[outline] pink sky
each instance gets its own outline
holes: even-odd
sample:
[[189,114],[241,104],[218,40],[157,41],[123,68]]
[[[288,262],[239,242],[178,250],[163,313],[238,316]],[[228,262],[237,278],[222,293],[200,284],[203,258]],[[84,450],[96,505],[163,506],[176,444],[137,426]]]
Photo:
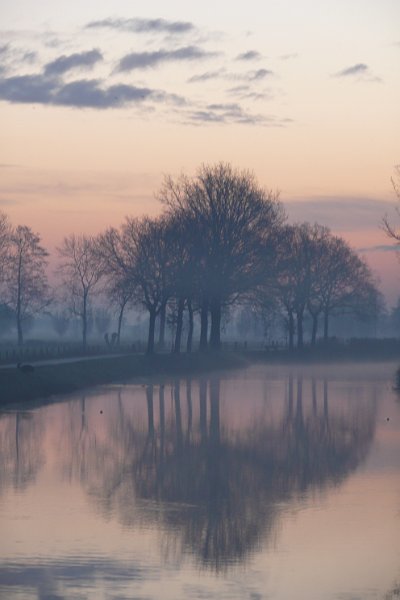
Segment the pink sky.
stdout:
[[67,12],[64,0],[37,0],[33,14],[28,0],[20,0],[0,8],[1,35],[0,54],[0,115],[2,132],[0,148],[0,206],[15,224],[25,223],[41,234],[45,245],[52,251],[70,232],[95,234],[110,225],[119,225],[126,215],[157,214],[161,209],[154,197],[165,174],[194,173],[199,165],[222,160],[254,171],[262,186],[279,191],[291,221],[317,221],[344,236],[355,248],[360,249],[379,276],[390,305],[400,293],[399,267],[393,251],[376,247],[391,245],[379,226],[384,214],[393,214],[395,196],[390,181],[394,165],[400,162],[398,104],[400,95],[398,23],[400,19],[400,5],[392,0],[326,0],[318,5],[310,0],[232,4],[204,1],[200,6],[152,0],[136,11],[128,0],[115,0],[112,13],[106,0],[85,3],[70,0]]

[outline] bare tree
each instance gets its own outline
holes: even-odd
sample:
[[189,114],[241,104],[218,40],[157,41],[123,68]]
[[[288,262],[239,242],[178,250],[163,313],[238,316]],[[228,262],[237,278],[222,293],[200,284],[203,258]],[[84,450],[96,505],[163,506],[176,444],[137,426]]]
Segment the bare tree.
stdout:
[[19,346],[23,344],[23,323],[42,310],[51,303],[46,273],[46,269],[48,253],[40,244],[40,236],[36,234],[27,226],[19,226],[10,234],[9,257],[7,264],[6,287],[6,301],[15,313],[18,341]]
[[11,239],[11,228],[6,214],[0,211],[0,285],[4,283],[4,277],[5,275],[8,257],[8,253]]
[[327,245],[324,253],[319,292],[324,318],[324,341],[328,339],[330,316],[341,314],[352,314],[365,313],[366,307],[374,305],[373,298],[378,291],[369,267],[344,240],[333,235]]
[[128,269],[128,275],[135,290],[135,301],[143,306],[149,313],[149,325],[147,349],[147,354],[152,354],[154,350],[155,338],[155,325],[157,316],[161,313],[169,296],[170,285],[169,274],[171,256],[169,243],[170,238],[167,234],[167,224],[164,218],[153,220],[146,218],[140,220],[128,218],[123,228],[123,239],[132,261]]
[[72,312],[81,319],[82,327],[82,341],[83,349],[86,350],[87,344],[88,323],[89,313],[89,303],[100,282],[104,269],[102,264],[95,250],[95,241],[92,237],[83,235],[78,237],[73,234],[64,238],[63,245],[57,250],[61,259],[59,271],[63,279],[63,284]]
[[129,303],[133,302],[135,283],[131,275],[134,261],[134,257],[130,255],[129,250],[124,243],[122,233],[114,228],[110,228],[96,238],[96,252],[104,267],[104,291],[112,306],[116,306],[118,311],[117,338],[117,344],[120,343],[122,324],[125,310]]
[[115,281],[126,292],[125,299],[143,307],[149,314],[149,325],[147,353],[152,355],[155,344],[155,330],[156,318],[163,311],[170,294],[170,276],[171,256],[170,245],[172,238],[168,230],[168,220],[160,216],[157,220],[127,218],[120,231],[110,229],[98,239],[97,250],[102,258],[106,275]]
[[230,165],[221,163],[214,166],[202,166],[193,180],[183,177],[175,183],[170,177],[165,182],[159,197],[175,215],[187,224],[197,258],[198,271],[197,278],[201,308],[201,346],[204,347],[208,324],[207,317],[209,311],[211,315],[210,345],[214,350],[220,347],[221,318],[223,306],[234,302],[256,284],[262,272],[263,250],[274,229],[282,223],[285,214],[274,193],[265,191],[259,187],[251,173],[234,170]]
[[[2,302],[4,301],[5,287],[5,281],[7,273],[7,267],[9,259],[9,252],[11,233],[11,228],[6,214],[0,211],[0,297]],[[7,314],[7,309],[4,305],[2,308],[2,313]],[[2,321],[2,330],[7,320]]]
[[[394,226],[390,223],[388,218],[386,215],[383,219],[383,228],[387,235],[398,243],[400,243],[400,231]],[[400,201],[400,165],[396,165],[394,175],[391,179],[392,185],[398,200]],[[400,208],[396,206],[396,211],[400,217]]]

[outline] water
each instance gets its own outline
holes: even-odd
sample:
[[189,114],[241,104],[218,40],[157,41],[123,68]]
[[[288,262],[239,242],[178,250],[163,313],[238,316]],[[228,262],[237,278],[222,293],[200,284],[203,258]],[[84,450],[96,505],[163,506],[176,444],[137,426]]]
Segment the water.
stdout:
[[0,598],[21,600],[152,599],[347,600],[394,599],[400,596],[400,401],[391,388],[396,364],[305,367],[254,366],[245,370],[164,384],[113,386],[62,398],[51,404],[7,410],[0,415]]

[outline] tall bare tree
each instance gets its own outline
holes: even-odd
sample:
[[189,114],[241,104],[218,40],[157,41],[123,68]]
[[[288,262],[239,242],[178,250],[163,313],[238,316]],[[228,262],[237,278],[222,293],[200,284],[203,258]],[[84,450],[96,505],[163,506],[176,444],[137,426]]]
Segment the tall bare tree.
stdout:
[[210,346],[214,349],[219,349],[221,341],[221,319],[223,306],[234,302],[256,284],[262,272],[263,251],[274,229],[281,224],[284,218],[283,210],[277,199],[277,195],[266,191],[259,187],[253,175],[246,171],[237,171],[228,164],[221,163],[213,166],[202,166],[193,180],[183,177],[175,183],[170,177],[165,182],[159,197],[175,215],[187,224],[197,257],[199,291],[201,306],[201,344],[204,348],[204,335],[207,331],[207,315],[209,310],[211,318]]
[[90,301],[99,285],[104,269],[102,264],[95,250],[95,238],[83,235],[79,236],[72,234],[64,239],[63,244],[58,250],[59,256],[61,260],[59,267],[59,271],[63,280],[63,286],[69,302],[72,313],[81,319],[82,329],[82,341],[83,349],[86,350],[87,344],[88,324]]
[[168,225],[168,220],[163,217],[154,220],[147,218],[127,218],[120,231],[111,229],[99,237],[97,247],[100,254],[107,277],[115,278],[115,282],[120,282],[129,296],[129,300],[147,310],[149,314],[149,327],[147,349],[148,354],[154,353],[156,319],[164,309],[171,292],[171,264],[172,260],[171,247],[172,237]]
[[126,308],[134,299],[134,294],[135,282],[132,277],[134,257],[129,254],[129,249],[123,241],[123,236],[121,232],[114,228],[110,228],[96,238],[96,252],[103,265],[104,271],[104,290],[112,306],[117,307],[118,314],[117,333],[117,344],[120,343],[122,325],[124,313]]
[[3,311],[7,315],[7,311],[11,309],[5,307],[4,302],[6,289],[5,287],[6,283],[7,267],[9,259],[9,252],[11,236],[11,227],[7,215],[0,211],[0,303],[3,307]]
[[50,302],[50,296],[46,272],[48,252],[40,244],[40,236],[26,226],[19,226],[10,234],[9,257],[7,264],[6,289],[7,303],[15,313],[18,342],[19,346],[23,344],[23,324],[35,314],[44,309]]
[[136,302],[142,305],[149,312],[149,325],[147,349],[147,354],[153,354],[155,342],[155,325],[157,316],[163,311],[170,293],[170,267],[171,263],[170,240],[167,229],[168,225],[163,217],[156,220],[145,218],[141,220],[128,218],[123,228],[123,239],[130,255],[133,260],[128,273],[134,285]]

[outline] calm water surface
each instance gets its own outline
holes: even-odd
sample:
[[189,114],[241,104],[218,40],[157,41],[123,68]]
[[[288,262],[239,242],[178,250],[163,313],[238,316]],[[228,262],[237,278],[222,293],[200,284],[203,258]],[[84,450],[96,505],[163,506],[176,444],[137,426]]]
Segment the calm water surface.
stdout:
[[400,597],[400,401],[391,388],[396,364],[364,365],[305,367],[254,366],[245,370],[149,386],[133,385],[104,388],[63,398],[52,404],[14,409],[0,413],[0,598],[46,600],[208,599],[345,600],[394,599]]

